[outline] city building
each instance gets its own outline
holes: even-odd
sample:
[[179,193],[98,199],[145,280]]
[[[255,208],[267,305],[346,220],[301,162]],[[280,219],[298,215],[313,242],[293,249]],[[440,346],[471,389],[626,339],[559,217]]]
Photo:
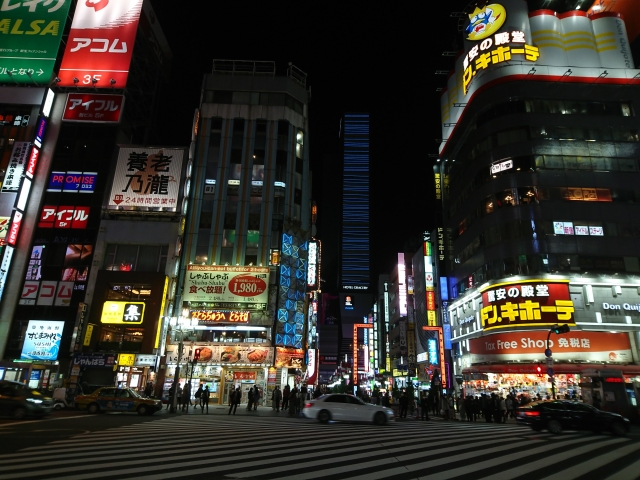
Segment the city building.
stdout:
[[277,75],[275,62],[266,61],[214,60],[212,72],[204,77],[200,104],[196,112],[189,199],[191,204],[186,222],[177,287],[177,296],[166,353],[159,379],[166,393],[174,381],[178,365],[182,365],[180,383],[192,382],[195,389],[201,381],[210,385],[212,403],[228,404],[229,389],[242,386],[244,403],[249,388],[257,385],[268,403],[275,386],[293,385],[304,378],[308,331],[307,316],[310,298],[307,293],[309,252],[311,235],[312,216],[308,143],[309,130],[307,108],[310,96],[306,83],[306,74],[290,64],[285,75]]
[[[451,325],[454,375],[463,375],[466,394],[513,391],[530,395],[581,394],[579,382],[603,369],[620,371],[628,380],[639,377],[640,285],[640,246],[638,242],[640,203],[636,188],[640,175],[640,73],[633,60],[624,16],[610,9],[600,9],[592,2],[531,2],[506,0],[480,3],[469,8],[463,30],[464,49],[459,55],[442,96],[442,145],[434,168],[437,195],[441,201],[444,225],[433,234],[435,280],[449,278],[447,288],[435,288],[439,315],[437,326]],[[570,333],[551,333],[555,324],[568,324]],[[635,28],[640,11],[634,1],[632,22]]]
[[[99,16],[95,3],[64,1],[17,5],[2,14],[42,32],[29,38],[14,27],[6,42],[45,51],[38,60],[23,49],[20,58],[4,54],[0,80],[0,103],[4,119],[1,144],[3,187],[0,196],[0,211],[9,233],[4,237],[0,285],[0,378],[28,381],[32,387],[43,388],[65,385],[112,382],[118,355],[125,353],[135,359],[129,365],[136,365],[135,354],[148,355],[131,384],[141,388],[157,366],[157,332],[164,314],[163,286],[168,266],[168,248],[177,236],[179,222],[174,218],[174,233],[155,237],[147,251],[138,246],[151,240],[146,234],[160,226],[154,222],[176,216],[177,204],[158,207],[136,206],[136,221],[150,222],[148,229],[108,225],[110,216],[106,208],[121,150],[116,144],[148,144],[155,141],[154,130],[159,93],[167,81],[172,55],[149,2],[129,0],[101,6]],[[118,283],[141,296],[131,298],[142,305],[131,310],[134,328],[124,328],[124,314],[109,343],[102,315],[104,291],[112,288],[113,272],[115,259],[129,265]],[[153,272],[163,277],[152,289],[152,297],[144,298],[148,279],[130,280],[143,272]],[[102,48],[106,33],[118,35],[108,50]],[[69,34],[64,51],[58,51],[62,33]],[[175,192],[181,191],[179,174],[171,178]],[[83,377],[85,370],[101,365],[101,372]],[[64,28],[69,13],[72,17],[71,28]],[[110,27],[112,21],[119,23],[116,30]],[[134,148],[142,154],[147,147]],[[124,255],[125,248],[137,250]],[[143,320],[142,303],[146,306]],[[140,169],[131,169],[140,176]],[[118,254],[116,245],[123,245]]]

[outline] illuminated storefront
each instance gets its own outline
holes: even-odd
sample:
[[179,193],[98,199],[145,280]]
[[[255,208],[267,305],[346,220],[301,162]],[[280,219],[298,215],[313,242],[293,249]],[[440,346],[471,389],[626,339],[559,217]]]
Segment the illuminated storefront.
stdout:
[[[558,395],[580,395],[583,371],[603,368],[621,372],[630,382],[640,375],[639,354],[636,340],[640,329],[638,285],[601,283],[585,277],[575,281],[556,276],[533,279],[520,278],[484,285],[463,299],[458,299],[449,306],[449,315],[452,320],[454,343],[457,347],[458,357],[455,365],[456,373],[464,377],[463,387],[467,394],[516,392],[534,396],[551,395],[551,385],[548,368],[552,369]],[[552,325],[567,324],[571,331],[560,335],[551,333],[548,347],[552,352],[553,363],[547,364],[545,353],[549,333]]]

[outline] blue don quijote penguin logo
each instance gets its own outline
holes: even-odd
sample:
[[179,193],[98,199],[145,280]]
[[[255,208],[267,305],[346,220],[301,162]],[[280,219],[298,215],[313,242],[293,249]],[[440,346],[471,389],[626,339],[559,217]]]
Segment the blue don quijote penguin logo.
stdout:
[[482,9],[476,8],[473,13],[469,15],[471,21],[466,28],[467,39],[471,41],[477,41],[488,37],[499,30],[503,25],[506,20],[506,10],[501,4],[491,4],[486,6]]

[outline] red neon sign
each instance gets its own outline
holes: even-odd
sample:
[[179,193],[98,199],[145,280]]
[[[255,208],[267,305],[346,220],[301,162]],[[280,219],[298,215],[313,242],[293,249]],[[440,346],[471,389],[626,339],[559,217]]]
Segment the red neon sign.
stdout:
[[614,377],[608,377],[610,378],[605,378],[605,382],[608,383],[625,383],[624,380],[625,379]]

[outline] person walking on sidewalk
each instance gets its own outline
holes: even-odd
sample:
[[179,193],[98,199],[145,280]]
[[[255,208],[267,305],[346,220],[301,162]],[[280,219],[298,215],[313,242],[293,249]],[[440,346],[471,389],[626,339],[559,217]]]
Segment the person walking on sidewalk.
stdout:
[[283,396],[282,405],[282,410],[287,410],[289,405],[290,389],[289,385],[287,383],[284,388],[282,392],[282,398]]
[[289,402],[288,408],[289,412],[289,416],[294,416],[297,412],[298,403],[297,398],[297,388],[293,387],[295,388],[290,391],[289,400],[288,404]]
[[203,390],[201,394],[200,400],[201,410],[203,414],[206,406],[207,413],[208,415],[208,405],[210,397],[210,393],[209,386],[205,384],[205,388]]
[[428,396],[423,392],[420,400],[421,418],[423,420],[429,421],[429,405]]
[[254,395],[253,388],[250,388],[248,391],[248,404],[246,409],[250,411],[252,408],[254,400]]
[[[175,391],[176,391],[176,383],[173,383],[170,388],[168,392],[168,398],[167,409],[169,409],[172,404]],[[178,404],[179,402],[179,394],[178,396]]]
[[194,395],[195,400],[196,398],[196,403],[195,407],[200,406],[202,407],[201,401],[201,397],[203,390],[203,386],[201,383],[198,388]]
[[402,393],[399,400],[400,408],[400,412],[399,417],[401,418],[405,418],[407,417],[407,413],[409,400],[405,392],[402,392]]
[[238,403],[239,405],[240,401],[242,395],[240,389],[240,387],[237,387],[236,390],[231,392],[230,397],[230,408],[228,414],[232,414],[232,410],[234,415],[236,414]]
[[190,407],[191,405],[191,385],[188,383],[186,383],[182,391],[182,410],[188,412],[189,405]]
[[279,412],[280,410],[280,402],[282,398],[282,393],[278,386],[276,386],[274,391],[272,395],[272,404],[276,411]]
[[258,386],[254,384],[253,391],[253,399],[254,405],[253,410],[257,410],[257,406],[258,406],[261,396],[260,390]]

